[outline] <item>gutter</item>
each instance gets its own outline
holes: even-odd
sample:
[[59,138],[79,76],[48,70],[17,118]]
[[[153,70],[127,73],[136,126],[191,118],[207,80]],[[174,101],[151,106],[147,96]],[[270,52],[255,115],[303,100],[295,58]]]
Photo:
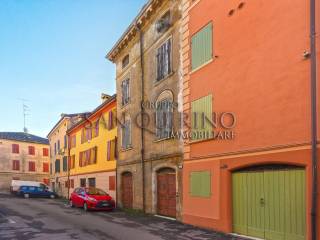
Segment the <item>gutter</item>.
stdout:
[[143,42],[144,36],[140,25],[139,27],[137,22],[135,26],[139,34],[140,55],[141,76],[141,97],[140,110],[141,122],[141,162],[142,182],[142,193],[143,205],[142,209],[144,213],[145,211],[146,202],[145,199],[145,147],[144,126],[144,117],[145,111],[143,106],[144,100],[144,70],[143,49]]
[[311,60],[310,65],[311,77],[310,81],[311,99],[311,136],[312,158],[312,197],[311,220],[311,228],[312,240],[317,240],[317,190],[318,186],[317,177],[318,160],[317,151],[317,69],[316,62],[317,64],[316,53],[316,4],[315,0],[310,0],[310,42]]

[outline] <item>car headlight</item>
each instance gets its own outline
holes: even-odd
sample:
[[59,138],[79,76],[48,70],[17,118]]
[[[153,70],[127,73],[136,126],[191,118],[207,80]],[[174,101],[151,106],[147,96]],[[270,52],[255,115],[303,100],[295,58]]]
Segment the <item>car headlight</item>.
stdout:
[[87,197],[88,202],[89,201],[96,202],[97,200],[96,199],[91,197]]

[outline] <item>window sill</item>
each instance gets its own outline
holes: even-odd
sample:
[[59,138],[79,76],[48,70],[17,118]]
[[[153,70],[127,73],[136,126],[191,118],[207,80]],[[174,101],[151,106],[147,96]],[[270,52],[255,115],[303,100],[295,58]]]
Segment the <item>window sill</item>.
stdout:
[[121,148],[121,150],[119,151],[124,152],[129,151],[133,149],[133,147],[131,146],[127,148]]
[[131,103],[131,101],[129,101],[129,102],[123,105],[121,105],[121,109],[123,109],[130,105]]
[[163,78],[159,80],[155,80],[154,82],[154,86],[157,86],[158,85],[169,78],[175,74],[174,70],[173,72],[172,70],[170,73]]
[[189,74],[192,74],[203,68],[208,65],[215,60],[213,59],[215,58],[211,58],[211,59],[198,67],[192,70],[191,70]]
[[171,137],[166,137],[168,138],[163,138],[154,140],[153,142],[155,143],[164,141],[168,140],[172,140],[175,138]]

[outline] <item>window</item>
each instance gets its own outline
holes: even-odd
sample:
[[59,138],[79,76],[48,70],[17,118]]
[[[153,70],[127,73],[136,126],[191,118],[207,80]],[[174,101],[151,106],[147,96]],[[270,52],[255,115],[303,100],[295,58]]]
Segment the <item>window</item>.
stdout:
[[79,166],[82,167],[89,165],[94,164],[97,162],[97,147],[96,147],[89,149],[85,151],[79,153]]
[[87,179],[84,178],[80,179],[80,187],[86,187],[86,180]]
[[99,119],[95,121],[94,124],[93,134],[93,138],[96,137],[100,136],[99,135],[99,127],[100,119]]
[[52,168],[52,163],[50,163],[50,174],[52,174],[53,173]]
[[157,51],[157,81],[158,81],[164,78],[170,74],[171,72],[171,38],[159,47]]
[[44,178],[43,180],[43,184],[44,183],[47,185],[49,185],[49,179],[48,178]]
[[192,135],[191,133],[192,140],[202,140],[206,139],[211,138],[212,128],[212,95],[208,95],[192,102],[191,103],[191,123]]
[[191,172],[190,175],[190,195],[194,197],[210,197],[211,195],[211,175],[210,171],[200,171],[198,172]]
[[58,140],[57,143],[57,151],[59,154],[60,150],[60,140]]
[[126,55],[122,60],[122,69],[126,67],[129,63],[129,55]]
[[64,138],[64,147],[66,150],[67,146],[67,135],[65,135]]
[[96,179],[94,178],[88,178],[88,183],[89,187],[96,187]]
[[47,148],[43,148],[43,156],[49,156],[49,149]]
[[92,139],[92,128],[91,124],[89,125],[87,125],[82,129],[81,134],[81,143],[84,143]]
[[73,188],[74,188],[74,179],[71,179],[70,182],[70,187]]
[[56,159],[55,164],[55,173],[60,173],[60,159]]
[[213,58],[213,41],[212,37],[213,31],[213,27],[212,23],[209,23],[191,38],[191,54],[192,54],[191,58],[192,70],[194,70],[200,67],[209,61]]
[[34,146],[30,146],[29,145],[28,150],[29,155],[35,155],[35,147]]
[[121,85],[122,101],[122,106],[123,106],[129,103],[130,97],[130,91],[129,78],[127,79],[123,81],[122,81]]
[[19,152],[19,144],[12,144],[12,153],[14,153],[18,154]]
[[109,189],[110,191],[114,191],[115,189],[115,176],[109,176]]
[[20,169],[20,161],[18,160],[13,160],[12,165],[12,170],[14,170],[19,171]]
[[114,128],[114,121],[113,119],[115,118],[114,113],[111,109],[108,113],[108,130],[110,130]]
[[67,168],[68,165],[67,156],[64,156],[63,159],[63,170],[65,173],[68,169],[67,170],[68,166]]
[[171,135],[172,128],[173,110],[172,102],[167,99],[165,99],[157,103],[156,120],[156,135],[158,139],[162,139],[169,138]]
[[108,161],[117,159],[117,139],[116,136],[113,140],[107,141],[107,159]]
[[127,119],[122,126],[122,147],[123,149],[127,149],[131,147],[131,121],[128,119]]
[[57,145],[58,144],[54,143],[54,153],[56,156],[57,152]]
[[49,164],[47,163],[43,163],[43,172],[49,172]]
[[35,172],[35,162],[31,161],[29,161],[29,171],[31,172]]
[[166,31],[171,25],[171,16],[170,11],[167,11],[156,23],[156,29],[158,33],[162,33]]
[[76,135],[73,135],[70,137],[71,139],[70,147],[72,148],[76,147]]
[[76,168],[75,167],[75,155],[73,155],[69,157],[70,161],[69,163],[70,169]]

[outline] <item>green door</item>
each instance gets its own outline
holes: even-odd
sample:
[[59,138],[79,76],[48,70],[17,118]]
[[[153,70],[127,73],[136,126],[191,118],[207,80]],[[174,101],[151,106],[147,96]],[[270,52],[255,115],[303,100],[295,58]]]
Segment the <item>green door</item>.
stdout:
[[241,234],[265,239],[280,240],[301,240],[305,239],[305,173],[304,169],[281,169],[279,170],[266,170],[239,172],[232,174],[233,214],[233,232]]

